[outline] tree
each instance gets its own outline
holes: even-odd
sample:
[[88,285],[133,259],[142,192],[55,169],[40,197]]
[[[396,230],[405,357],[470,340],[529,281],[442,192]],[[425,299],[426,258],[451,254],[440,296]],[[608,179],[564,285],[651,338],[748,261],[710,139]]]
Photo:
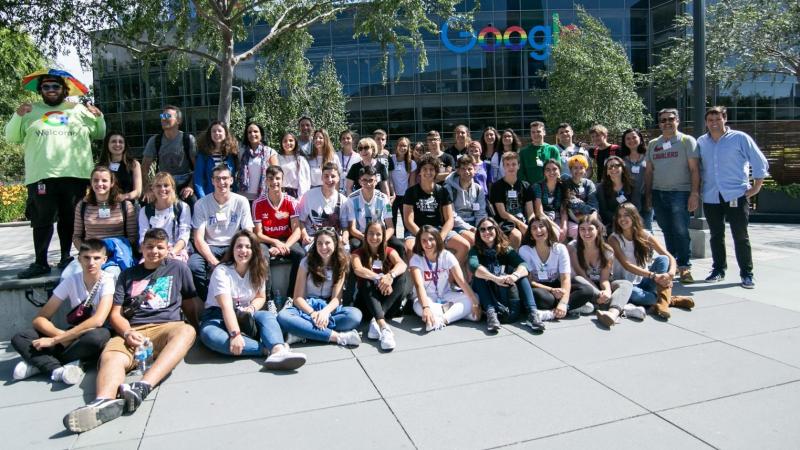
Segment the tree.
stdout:
[[598,20],[587,13],[583,7],[577,6],[577,27],[562,28],[557,45],[553,48],[547,70],[544,74],[548,89],[538,91],[541,96],[541,107],[546,121],[551,124],[568,122],[577,130],[585,130],[595,124],[602,124],[614,133],[619,133],[630,127],[643,127],[645,118],[645,105],[635,91],[634,75],[624,48],[612,40],[609,30]]
[[[800,77],[800,3],[796,0],[719,0],[715,2],[708,2],[706,9],[706,78],[709,83],[726,87],[734,86],[746,80],[765,75],[775,78]],[[662,96],[675,93],[675,86],[686,86],[693,78],[693,50],[694,40],[691,34],[693,19],[690,14],[677,16],[674,23],[678,34],[657,56],[659,63],[651,67],[650,77]]]
[[[460,0],[178,0],[44,0],[3,1],[0,21],[17,25],[35,34],[40,42],[48,42],[54,53],[61,44],[75,45],[85,50],[90,48],[92,42],[101,47],[106,45],[122,47],[141,60],[152,60],[166,55],[174,71],[184,70],[191,59],[219,72],[221,86],[218,113],[220,120],[229,121],[234,68],[258,54],[266,55],[291,51],[278,44],[296,41],[298,35],[307,37],[309,27],[335,19],[340,14],[350,13],[354,14],[354,36],[364,36],[380,44],[385,56],[382,63],[385,75],[390,51],[394,53],[399,69],[403,69],[402,59],[408,47],[419,51],[418,66],[421,71],[427,64],[422,32],[437,33],[438,27],[432,17],[454,18],[464,23],[470,15],[454,11]],[[253,25],[266,24],[266,33],[259,40],[247,40]]]

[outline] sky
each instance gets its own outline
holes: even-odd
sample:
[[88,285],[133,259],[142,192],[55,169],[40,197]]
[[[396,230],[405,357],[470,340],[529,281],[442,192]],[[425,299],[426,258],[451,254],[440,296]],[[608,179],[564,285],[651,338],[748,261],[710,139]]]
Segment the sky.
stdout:
[[91,69],[87,70],[82,69],[76,52],[74,48],[69,48],[67,52],[59,54],[56,60],[56,65],[60,68],[69,72],[80,81],[88,87],[93,83]]

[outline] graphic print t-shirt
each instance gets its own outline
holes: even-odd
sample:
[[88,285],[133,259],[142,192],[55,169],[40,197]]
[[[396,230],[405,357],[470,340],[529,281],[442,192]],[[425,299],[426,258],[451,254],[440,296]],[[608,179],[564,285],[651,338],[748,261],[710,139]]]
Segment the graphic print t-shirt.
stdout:
[[280,203],[278,206],[273,206],[267,195],[256,201],[253,206],[255,222],[262,224],[262,231],[265,235],[275,239],[285,240],[291,235],[290,218],[298,216],[297,209],[297,201],[292,197],[284,193]]
[[414,217],[414,223],[418,226],[430,225],[439,228],[443,225],[444,221],[442,213],[442,207],[452,204],[452,200],[447,189],[435,183],[431,193],[425,192],[419,184],[411,187],[407,190],[404,199],[404,205],[409,205],[413,207]]
[[117,282],[114,297],[114,305],[122,305],[134,297],[142,295],[144,301],[129,320],[132,326],[144,324],[161,323],[182,320],[181,313],[182,298],[191,298],[197,296],[191,273],[187,265],[181,261],[174,259],[167,259],[155,270],[147,270],[143,264],[139,264],[122,272]]
[[[490,202],[493,204],[500,203],[504,205],[506,212],[526,222],[525,206],[527,202],[531,202],[534,198],[533,191],[528,183],[521,180],[517,180],[512,187],[506,180],[501,179],[492,184],[490,195]],[[504,220],[498,216],[496,218],[501,221]]]
[[435,261],[427,261],[425,256],[414,254],[410,260],[409,267],[419,268],[422,273],[424,283],[425,291],[430,300],[435,302],[440,303],[443,295],[450,291],[449,274],[449,270],[459,264],[454,255],[447,250],[443,250]]

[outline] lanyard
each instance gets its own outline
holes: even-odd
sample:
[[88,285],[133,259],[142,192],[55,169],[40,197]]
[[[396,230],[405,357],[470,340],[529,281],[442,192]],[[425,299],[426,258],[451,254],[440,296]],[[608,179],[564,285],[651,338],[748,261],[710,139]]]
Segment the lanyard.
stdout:
[[349,167],[349,163],[352,158],[353,154],[352,153],[349,155],[347,160],[345,161],[343,152],[340,156],[342,165],[342,169],[345,171],[347,171]]
[[441,296],[439,292],[439,288],[438,283],[439,279],[438,268],[438,255],[434,266],[429,259],[425,255],[424,258],[428,268],[432,275],[431,275],[434,285],[436,296],[436,302],[441,304]]

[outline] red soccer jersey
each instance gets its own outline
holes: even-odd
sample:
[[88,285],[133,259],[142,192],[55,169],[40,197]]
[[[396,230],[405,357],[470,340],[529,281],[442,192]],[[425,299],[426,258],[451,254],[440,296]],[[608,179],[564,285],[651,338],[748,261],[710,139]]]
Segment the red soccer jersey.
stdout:
[[263,234],[274,239],[286,240],[290,236],[292,231],[290,223],[290,219],[299,215],[296,213],[297,201],[292,197],[284,193],[280,204],[276,207],[272,205],[267,196],[265,196],[255,201],[253,207],[253,217],[255,222],[261,223]]

